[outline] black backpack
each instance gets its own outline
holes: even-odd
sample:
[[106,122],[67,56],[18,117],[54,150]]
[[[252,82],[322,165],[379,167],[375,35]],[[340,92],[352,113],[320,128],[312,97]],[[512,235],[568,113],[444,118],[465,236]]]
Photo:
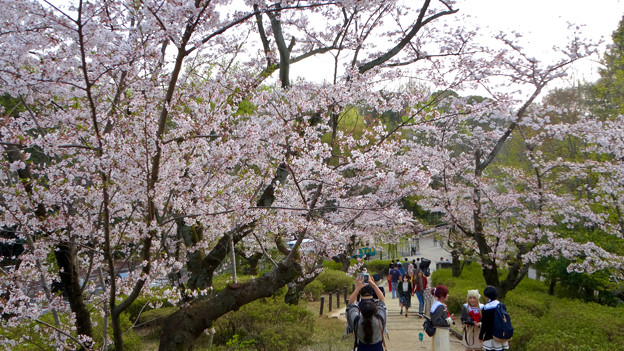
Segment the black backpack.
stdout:
[[431,337],[435,334],[436,329],[433,324],[430,318],[424,316],[425,320],[423,324],[423,328],[427,335]]
[[513,336],[513,331],[514,331],[509,314],[508,314],[504,305],[499,303],[494,310],[494,317],[492,333],[493,339],[499,343],[503,343],[509,341]]

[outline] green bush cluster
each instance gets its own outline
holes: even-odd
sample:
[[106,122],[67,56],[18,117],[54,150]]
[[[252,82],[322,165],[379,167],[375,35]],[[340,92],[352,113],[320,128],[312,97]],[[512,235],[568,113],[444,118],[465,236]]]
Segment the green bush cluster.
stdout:
[[304,288],[304,294],[301,298],[307,298],[309,295],[311,293],[314,300],[318,300],[323,293],[324,291],[324,287],[322,282],[318,280],[315,280],[310,283]]
[[[0,326],[0,339],[5,338],[11,340],[20,340],[20,344],[12,348],[12,350],[20,351],[35,350],[57,350],[60,345],[55,345],[52,339],[47,336],[55,332],[39,322],[32,321],[25,321],[17,327],[12,327]],[[125,331],[123,335],[124,349],[131,351],[141,351],[144,349],[142,340],[132,329],[132,324],[127,315],[123,314],[120,317],[121,328]],[[101,349],[103,345],[104,327],[104,320],[98,313],[97,317],[92,317],[92,331],[94,343],[94,349]],[[48,312],[38,319],[50,325],[55,325],[52,313]],[[109,318],[107,331],[107,335],[109,348],[112,348],[113,338],[113,333],[110,318]],[[78,344],[68,338],[64,349],[78,349]],[[68,316],[59,312],[59,318],[62,324],[70,323]],[[73,336],[77,337],[74,331]]]
[[389,270],[389,265],[391,262],[391,260],[375,260],[371,261],[368,261],[364,263],[363,267],[367,267],[367,272],[371,274],[387,274]]
[[[513,290],[509,292],[503,301],[506,305],[514,326],[514,337],[511,342],[513,350],[539,351],[562,350],[583,351],[606,350],[624,350],[624,306],[612,307],[575,299],[571,299],[548,295],[548,287],[542,282],[526,278]],[[457,314],[461,311],[461,305],[465,302],[467,290],[477,288],[482,292],[486,285],[479,266],[474,263],[465,267],[460,278],[452,278],[450,269],[436,270],[432,277],[434,284],[442,284],[449,287],[450,292],[447,304],[450,312]]]
[[[326,269],[338,270],[338,271],[342,270],[342,263],[336,262],[332,260],[327,260],[323,261],[323,267]],[[359,260],[351,258],[353,259],[350,259],[350,266],[357,265],[358,261]]]
[[355,278],[352,277],[341,271],[329,270],[325,270],[315,279],[321,282],[323,286],[325,293],[334,292],[343,290],[345,286],[350,288],[355,282]]
[[136,321],[142,313],[144,313],[150,310],[154,309],[154,306],[161,307],[172,307],[172,304],[165,299],[159,299],[151,297],[146,297],[142,298],[138,298],[127,308],[125,312],[128,316],[131,321]]
[[302,346],[310,344],[314,331],[315,318],[305,307],[288,305],[277,299],[262,299],[243,306],[240,310],[229,313],[217,320],[214,325],[216,332],[214,339],[215,346],[212,350],[239,350],[242,345],[254,350],[265,351],[282,351],[299,350]]
[[341,270],[342,266],[342,264],[334,261],[332,260],[327,260],[323,261],[323,266],[325,269],[340,270]]

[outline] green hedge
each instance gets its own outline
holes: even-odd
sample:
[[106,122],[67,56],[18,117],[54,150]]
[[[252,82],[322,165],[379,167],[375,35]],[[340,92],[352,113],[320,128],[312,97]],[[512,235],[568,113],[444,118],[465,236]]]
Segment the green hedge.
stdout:
[[[516,289],[509,292],[503,301],[506,305],[514,326],[514,337],[511,342],[513,349],[531,351],[567,350],[571,351],[624,350],[624,306],[613,307],[553,296],[547,294],[547,286],[542,282],[525,278]],[[450,269],[439,269],[434,272],[432,278],[434,284],[443,284],[450,288],[448,304],[450,313],[458,314],[466,298],[466,290],[477,288],[482,292],[486,285],[478,265],[474,263],[465,267],[460,278],[452,278]]]
[[311,343],[314,330],[315,318],[305,307],[286,305],[279,296],[274,299],[263,299],[244,305],[239,311],[231,312],[220,318],[215,322],[214,327],[216,331],[214,338],[215,346],[210,350],[243,350],[241,349],[274,351],[298,350]]
[[363,267],[367,267],[367,272],[371,274],[376,274],[380,273],[383,274],[387,274],[389,270],[389,265],[391,262],[391,260],[372,260],[374,261],[369,261],[364,263]]
[[324,287],[322,282],[318,280],[315,280],[310,283],[304,288],[304,295],[302,295],[302,298],[307,299],[310,293],[311,293],[314,300],[318,300],[323,293],[324,291]]
[[[323,267],[327,269],[329,269],[341,271],[342,269],[342,263],[339,263],[332,260],[327,260],[323,261]],[[356,265],[359,261],[356,259],[350,259],[350,266]]]
[[346,285],[350,289],[355,282],[355,278],[352,277],[341,271],[329,270],[329,269],[322,272],[322,273],[315,279],[323,284],[324,292],[327,293],[331,292],[342,291]]

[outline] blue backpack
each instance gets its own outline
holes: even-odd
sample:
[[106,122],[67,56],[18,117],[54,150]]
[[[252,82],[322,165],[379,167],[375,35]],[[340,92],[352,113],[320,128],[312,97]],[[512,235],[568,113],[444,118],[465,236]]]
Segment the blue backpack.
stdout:
[[510,317],[505,308],[504,305],[499,303],[496,308],[494,313],[494,317],[492,335],[494,340],[500,343],[503,343],[508,341],[512,338],[514,330],[512,326]]

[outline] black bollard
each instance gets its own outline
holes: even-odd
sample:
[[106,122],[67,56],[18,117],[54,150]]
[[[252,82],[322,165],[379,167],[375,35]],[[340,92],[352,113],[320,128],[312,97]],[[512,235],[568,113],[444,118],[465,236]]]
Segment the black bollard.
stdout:
[[320,297],[320,311],[319,315],[321,316],[323,315],[324,303],[325,298],[324,297]]
[[[347,292],[347,286],[345,286],[343,291],[344,295],[344,299],[346,300],[348,299]],[[346,302],[345,305],[346,307]]]
[[329,312],[333,311],[332,310],[332,294],[331,292],[327,295],[329,295],[329,300],[328,302]]
[[340,307],[340,293],[339,289],[336,293],[336,308],[339,309]]

